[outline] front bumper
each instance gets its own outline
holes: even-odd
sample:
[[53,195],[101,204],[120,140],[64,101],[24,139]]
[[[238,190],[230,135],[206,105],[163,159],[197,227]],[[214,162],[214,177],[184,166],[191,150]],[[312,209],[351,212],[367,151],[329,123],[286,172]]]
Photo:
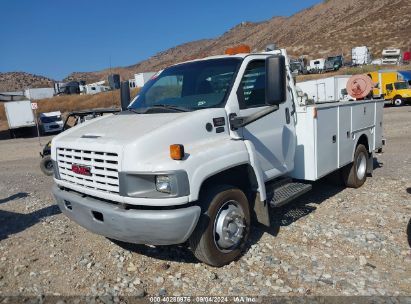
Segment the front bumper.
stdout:
[[54,185],[52,190],[58,205],[62,212],[69,218],[85,228],[95,233],[114,239],[130,243],[160,245],[168,245],[184,243],[189,237],[195,228],[199,218],[201,210],[200,206],[191,206],[186,208],[182,208],[167,210],[151,210],[131,209],[127,210],[116,204],[112,204],[92,197],[84,196],[75,192],[63,190]]
[[61,132],[63,128],[62,126],[57,126],[59,127],[53,127],[55,128],[49,127],[44,127],[43,130],[44,133],[48,133]]

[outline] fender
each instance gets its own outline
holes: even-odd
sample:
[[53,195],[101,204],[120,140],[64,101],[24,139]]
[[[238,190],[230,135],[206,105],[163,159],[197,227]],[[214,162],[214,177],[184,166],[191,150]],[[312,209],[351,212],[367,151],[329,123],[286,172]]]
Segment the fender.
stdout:
[[[189,200],[190,202],[198,200],[201,187],[205,180],[214,175],[234,167],[245,164],[249,164],[249,155],[244,143],[242,140],[224,139],[226,140],[220,140],[212,143],[212,149],[208,149],[205,151],[200,152],[195,149],[191,148],[191,152],[196,156],[195,161],[190,163],[190,167],[192,170],[187,169],[189,175],[190,185],[190,193]],[[198,150],[201,150],[200,146]]]

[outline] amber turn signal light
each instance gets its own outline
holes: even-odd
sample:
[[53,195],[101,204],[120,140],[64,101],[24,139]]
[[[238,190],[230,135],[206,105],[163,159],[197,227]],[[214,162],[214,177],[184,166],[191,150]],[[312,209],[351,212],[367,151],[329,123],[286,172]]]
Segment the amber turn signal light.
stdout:
[[174,160],[182,160],[184,157],[185,152],[184,151],[184,146],[180,144],[172,144],[174,145],[170,145],[170,157]]
[[231,48],[226,49],[225,52],[226,55],[234,55],[242,53],[250,53],[251,50],[249,46],[247,45],[239,45],[239,46]]

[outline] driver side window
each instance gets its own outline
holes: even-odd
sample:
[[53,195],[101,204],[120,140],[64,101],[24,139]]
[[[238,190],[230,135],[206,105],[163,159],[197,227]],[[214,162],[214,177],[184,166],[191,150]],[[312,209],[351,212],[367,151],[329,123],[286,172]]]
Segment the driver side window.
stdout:
[[388,84],[387,86],[386,84],[386,88],[388,91],[392,91],[393,89],[393,85],[392,84]]
[[249,63],[240,84],[239,92],[240,96],[239,97],[240,109],[243,109],[256,107],[265,106],[265,83],[266,81],[265,60],[254,60]]

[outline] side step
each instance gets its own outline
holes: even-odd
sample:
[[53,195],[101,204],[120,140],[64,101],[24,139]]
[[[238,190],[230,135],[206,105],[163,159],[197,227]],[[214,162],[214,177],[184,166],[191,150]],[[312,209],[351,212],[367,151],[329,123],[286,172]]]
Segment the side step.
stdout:
[[312,184],[305,184],[300,182],[288,180],[285,182],[283,181],[266,186],[267,188],[267,200],[272,207],[280,207],[288,203],[298,197],[306,193],[312,189]]

